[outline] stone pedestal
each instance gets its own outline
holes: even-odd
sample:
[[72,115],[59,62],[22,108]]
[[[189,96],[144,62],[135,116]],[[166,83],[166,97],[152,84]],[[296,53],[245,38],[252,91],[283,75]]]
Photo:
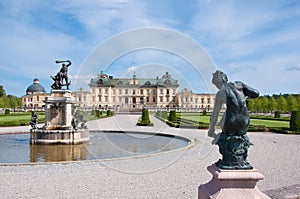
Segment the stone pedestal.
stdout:
[[198,188],[198,198],[201,199],[242,199],[240,198],[247,199],[265,199],[270,198],[264,194],[256,187],[256,183],[260,180],[264,180],[264,176],[254,169],[240,170],[225,170],[221,169],[215,165],[207,167],[208,170],[213,176],[212,180],[206,184],[200,185]]
[[45,99],[45,126],[41,129],[31,129],[31,144],[77,144],[84,143],[89,141],[89,133],[88,129],[77,129],[77,127],[73,128],[72,121],[74,117],[75,107],[76,101],[72,97],[70,90],[52,90],[51,95]]

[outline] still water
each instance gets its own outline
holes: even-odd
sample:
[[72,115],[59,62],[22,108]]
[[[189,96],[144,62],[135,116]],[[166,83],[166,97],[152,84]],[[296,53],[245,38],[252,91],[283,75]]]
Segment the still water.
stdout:
[[14,134],[0,135],[0,163],[18,163],[41,162],[79,161],[86,160],[102,159],[124,157],[141,155],[146,154],[150,154],[177,149],[189,145],[190,141],[186,139],[174,136],[167,136],[159,134],[147,134],[128,132],[94,132],[90,134],[90,142],[85,144],[75,145],[29,145],[30,134]]

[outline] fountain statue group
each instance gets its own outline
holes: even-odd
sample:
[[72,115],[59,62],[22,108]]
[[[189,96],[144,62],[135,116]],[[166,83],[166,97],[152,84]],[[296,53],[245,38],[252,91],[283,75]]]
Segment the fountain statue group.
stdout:
[[[83,117],[85,116],[83,112],[76,110],[77,104],[76,100],[72,96],[72,92],[69,88],[71,82],[68,77],[68,69],[72,63],[69,59],[64,61],[58,60],[54,62],[58,64],[62,63],[61,69],[59,71],[54,77],[52,75],[51,77],[54,81],[51,87],[51,95],[45,98],[45,124],[42,128],[38,128],[37,124],[38,122],[38,118],[37,114],[33,110],[30,124],[32,128],[31,131],[31,144],[77,144],[81,143],[88,142],[89,138],[89,132],[86,125],[87,120]],[[62,88],[66,85],[66,89]]]
[[[62,63],[62,65],[60,71],[53,77],[52,75],[51,77],[54,81],[54,82],[51,87],[53,89],[62,89],[62,86],[66,86],[68,91],[69,87],[69,86],[71,82],[68,79],[68,67],[72,64],[70,60],[60,61],[62,60],[57,60],[56,62],[57,64]],[[64,82],[65,80],[65,84]],[[66,63],[68,64],[65,64]]]

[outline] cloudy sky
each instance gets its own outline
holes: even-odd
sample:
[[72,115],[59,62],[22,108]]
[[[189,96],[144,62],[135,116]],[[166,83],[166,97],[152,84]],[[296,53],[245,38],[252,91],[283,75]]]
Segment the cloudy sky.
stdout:
[[87,87],[88,81],[103,70],[110,75],[121,77],[135,74],[139,77],[152,77],[161,76],[167,71],[180,81],[181,88],[186,87],[198,93],[210,91],[210,74],[217,68],[225,72],[228,76],[230,81],[241,80],[260,91],[262,95],[278,93],[300,93],[300,0],[248,0],[240,1],[228,0],[224,1],[218,0],[163,0],[159,1],[147,0],[114,0],[109,1],[101,0],[59,0],[55,1],[17,0],[6,0],[0,2],[0,82],[9,94],[20,96],[24,95],[27,86],[31,84],[34,78],[38,77],[49,93],[52,82],[50,75],[55,75],[61,67],[54,62],[58,59],[69,59],[73,62],[69,70],[74,91],[77,87]]

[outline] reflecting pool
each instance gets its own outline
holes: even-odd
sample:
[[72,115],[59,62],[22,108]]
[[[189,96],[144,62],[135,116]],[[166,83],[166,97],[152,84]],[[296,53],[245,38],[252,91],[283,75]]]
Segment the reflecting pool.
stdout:
[[190,144],[190,140],[181,137],[170,135],[133,132],[90,132],[90,142],[85,144],[73,145],[29,145],[30,134],[10,134],[0,135],[0,163],[18,163],[41,162],[79,161],[86,160],[106,159],[152,154],[176,149],[184,147]]

